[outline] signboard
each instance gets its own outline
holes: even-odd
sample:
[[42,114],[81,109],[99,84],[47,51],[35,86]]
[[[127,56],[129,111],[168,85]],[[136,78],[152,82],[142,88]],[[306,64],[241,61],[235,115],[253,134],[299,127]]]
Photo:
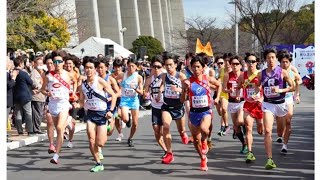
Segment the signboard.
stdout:
[[300,74],[301,77],[305,76],[305,75],[314,73],[315,63],[315,50],[314,46],[308,46],[304,48],[300,48],[294,47],[294,54],[295,54],[293,63],[292,63],[297,69]]

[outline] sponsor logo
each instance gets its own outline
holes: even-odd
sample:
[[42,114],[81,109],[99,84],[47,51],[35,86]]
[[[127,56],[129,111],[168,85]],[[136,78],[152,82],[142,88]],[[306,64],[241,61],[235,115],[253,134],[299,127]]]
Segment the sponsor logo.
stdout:
[[61,87],[61,84],[59,83],[55,83],[51,85],[53,86],[51,87],[57,88]]

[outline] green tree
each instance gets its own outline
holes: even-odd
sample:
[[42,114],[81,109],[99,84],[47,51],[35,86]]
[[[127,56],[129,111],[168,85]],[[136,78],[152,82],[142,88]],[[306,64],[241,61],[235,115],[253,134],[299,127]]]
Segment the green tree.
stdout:
[[59,18],[55,18],[45,13],[46,12],[38,11],[40,12],[29,14],[25,14],[18,17],[13,21],[7,23],[7,48],[19,49],[32,48],[37,51],[38,50],[44,50],[46,49],[55,50],[66,46],[70,39],[70,34],[67,30],[68,25],[65,19],[61,17]]
[[144,46],[147,48],[147,55],[149,58],[150,59],[156,55],[159,54],[161,54],[164,50],[161,43],[158,39],[154,38],[151,36],[139,36],[136,40],[132,42],[133,48],[129,50],[136,54],[140,53],[139,52],[139,47]]

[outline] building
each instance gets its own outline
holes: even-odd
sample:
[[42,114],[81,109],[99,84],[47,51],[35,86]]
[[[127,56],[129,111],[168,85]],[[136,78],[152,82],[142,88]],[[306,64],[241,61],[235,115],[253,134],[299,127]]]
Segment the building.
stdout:
[[132,48],[132,42],[141,35],[156,37],[162,44],[165,50],[179,54],[184,54],[185,52],[186,40],[179,38],[181,33],[184,35],[186,34],[184,13],[183,0],[75,0],[78,29],[78,35],[80,43],[92,36],[106,38],[108,38],[114,41],[128,49]]

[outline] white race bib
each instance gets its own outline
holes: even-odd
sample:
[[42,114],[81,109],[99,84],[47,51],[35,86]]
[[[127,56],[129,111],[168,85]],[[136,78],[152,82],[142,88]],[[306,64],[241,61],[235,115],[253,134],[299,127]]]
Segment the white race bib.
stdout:
[[248,98],[252,98],[255,94],[255,88],[248,88],[246,89],[247,91],[247,96]]
[[280,94],[275,92],[271,92],[273,91],[270,89],[275,88],[279,88],[279,86],[272,86],[268,87],[264,87],[264,95],[268,98],[276,97],[280,96]]
[[202,95],[204,96],[192,96],[192,107],[195,108],[201,108],[210,106],[208,104],[208,96],[206,95]]
[[166,85],[165,90],[165,96],[166,98],[179,99],[180,97],[178,92],[172,91],[172,85]]
[[134,97],[136,94],[135,90],[130,88],[125,88],[124,91],[126,97]]

